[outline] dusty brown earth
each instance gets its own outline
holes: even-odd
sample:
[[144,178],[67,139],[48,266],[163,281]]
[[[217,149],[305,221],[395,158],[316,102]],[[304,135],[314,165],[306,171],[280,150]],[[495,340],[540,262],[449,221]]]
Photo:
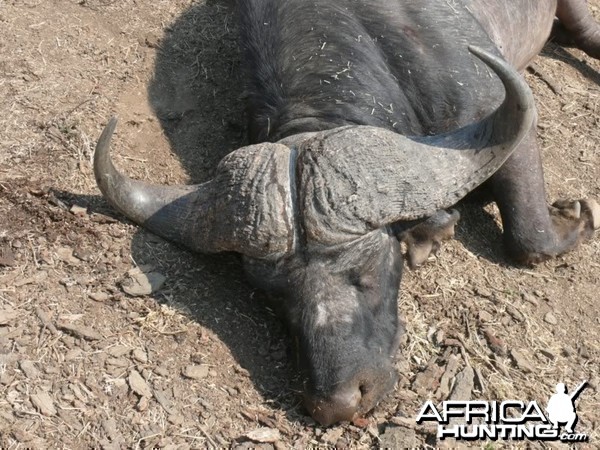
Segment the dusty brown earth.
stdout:
[[[98,194],[90,165],[95,140],[112,113],[121,117],[113,147],[117,164],[130,175],[160,183],[196,182],[208,179],[221,157],[244,142],[244,123],[232,8],[222,1],[154,0],[3,0],[0,9],[0,448],[196,448],[233,446],[240,448],[372,447],[401,444],[439,445],[431,426],[415,426],[414,419],[425,399],[439,401],[462,392],[467,398],[536,400],[544,406],[559,380],[571,387],[586,379],[591,383],[578,400],[579,430],[590,435],[589,448],[600,446],[599,343],[600,236],[570,254],[531,269],[513,267],[503,253],[495,208],[464,205],[458,236],[424,267],[404,275],[400,311],[408,326],[399,367],[402,375],[397,387],[366,419],[324,430],[306,417],[300,405],[284,329],[262,302],[262,295],[245,282],[237,256],[195,256],[133,226],[113,211]],[[540,117],[539,132],[550,199],[600,197],[600,64],[581,53],[549,44],[536,62],[538,73],[526,75],[536,94]],[[154,281],[165,283],[149,295],[134,296],[141,273],[151,273]],[[600,0],[593,0],[594,13],[600,17]],[[560,444],[529,443],[533,448]]]

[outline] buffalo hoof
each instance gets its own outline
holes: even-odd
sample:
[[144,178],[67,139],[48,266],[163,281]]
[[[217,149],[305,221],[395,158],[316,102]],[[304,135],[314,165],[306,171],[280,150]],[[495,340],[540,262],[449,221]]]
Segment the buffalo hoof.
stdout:
[[562,200],[556,201],[552,206],[550,210],[554,226],[559,234],[565,236],[576,231],[579,234],[577,243],[583,242],[591,238],[595,230],[600,229],[600,206],[594,199],[588,199],[573,202]]
[[434,215],[423,222],[401,233],[399,236],[400,241],[405,243],[407,247],[406,253],[408,264],[411,269],[415,269],[426,261],[431,254],[435,254],[439,250],[442,241],[451,239],[455,233],[455,226],[461,216],[455,209],[448,212],[441,210]]
[[519,262],[527,265],[533,265],[565,253],[574,249],[577,245],[590,239],[593,235],[595,230],[600,229],[600,206],[594,199],[585,199],[587,200],[573,201],[561,200],[557,201],[549,208],[554,232],[554,239],[545,239],[545,248],[541,250],[528,252],[520,255],[517,258]]

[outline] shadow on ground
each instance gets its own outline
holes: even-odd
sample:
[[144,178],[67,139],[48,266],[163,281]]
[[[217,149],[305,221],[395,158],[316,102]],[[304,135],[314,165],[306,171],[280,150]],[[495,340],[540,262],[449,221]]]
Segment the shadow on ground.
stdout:
[[[148,89],[149,101],[168,139],[172,150],[180,160],[192,183],[201,183],[210,179],[223,156],[244,144],[245,134],[240,67],[234,9],[225,1],[220,0],[194,5],[186,11],[167,29],[158,49],[153,77]],[[158,295],[157,300],[180,306],[203,326],[213,331],[229,349],[239,364],[247,370],[256,388],[267,401],[273,402],[296,419],[302,414],[292,387],[295,377],[287,356],[288,343],[283,326],[265,304],[263,294],[255,290],[246,283],[240,259],[237,255],[196,255],[176,248],[140,229],[132,241],[132,256],[137,264],[152,263],[169,278],[168,291]]]
[[600,85],[600,73],[589,65],[587,64],[585,60],[577,58],[565,48],[559,46],[554,43],[548,43],[541,52],[541,56],[545,56],[570,65],[581,73],[584,77],[597,85]]

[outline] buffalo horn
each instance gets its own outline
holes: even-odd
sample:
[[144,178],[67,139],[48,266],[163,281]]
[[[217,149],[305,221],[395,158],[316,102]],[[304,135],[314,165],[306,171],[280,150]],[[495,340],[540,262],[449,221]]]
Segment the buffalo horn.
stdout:
[[476,47],[469,47],[470,51],[489,66],[499,77],[506,90],[505,100],[492,114],[480,121],[446,134],[411,138],[380,128],[364,126],[349,126],[317,133],[299,145],[300,196],[299,203],[304,215],[305,231],[308,238],[326,244],[340,243],[398,221],[407,221],[429,217],[439,210],[453,205],[497,171],[534,127],[536,117],[533,96],[522,76],[503,59]]
[[184,186],[161,186],[130,179],[117,171],[112,162],[109,149],[111,137],[118,121],[114,116],[106,126],[98,142],[94,157],[94,172],[100,190],[112,205],[130,219],[162,237],[196,251],[207,253],[230,251],[239,252],[252,257],[263,258],[275,257],[289,252],[293,244],[293,214],[290,195],[289,148],[280,144],[267,143],[245,147],[231,153],[222,160],[213,179],[203,184]]

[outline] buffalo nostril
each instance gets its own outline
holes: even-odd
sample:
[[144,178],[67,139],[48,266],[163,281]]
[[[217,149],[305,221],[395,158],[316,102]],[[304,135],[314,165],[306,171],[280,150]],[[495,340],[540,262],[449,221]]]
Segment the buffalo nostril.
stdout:
[[369,389],[366,385],[362,384],[359,387],[359,391],[360,389],[361,396],[365,396],[368,393]]
[[328,426],[337,422],[344,421],[349,421],[353,419],[360,406],[362,395],[362,389],[358,387],[339,389],[331,395],[326,397],[322,397],[307,395],[305,397],[305,407],[313,418],[323,426]]

